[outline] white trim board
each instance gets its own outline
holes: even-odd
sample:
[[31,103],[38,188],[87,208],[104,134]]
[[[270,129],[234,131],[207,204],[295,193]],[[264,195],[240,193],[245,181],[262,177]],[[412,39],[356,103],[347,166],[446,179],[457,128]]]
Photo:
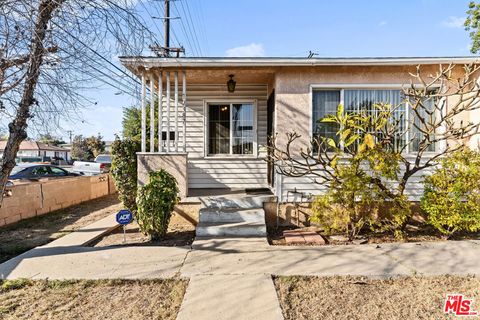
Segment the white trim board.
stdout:
[[[226,98],[224,99],[204,99],[203,101],[204,121],[203,125],[205,134],[204,135],[204,146],[203,150],[205,159],[217,159],[233,157],[238,157],[248,159],[258,159],[258,134],[257,117],[258,103],[257,99],[232,99]],[[233,135],[232,127],[230,127],[230,153],[228,154],[209,155],[208,151],[209,143],[208,139],[209,135],[208,116],[209,113],[208,106],[212,104],[230,104],[230,121],[232,121],[232,104],[252,104],[253,108],[253,154],[244,154],[246,155],[232,153],[232,133]]]

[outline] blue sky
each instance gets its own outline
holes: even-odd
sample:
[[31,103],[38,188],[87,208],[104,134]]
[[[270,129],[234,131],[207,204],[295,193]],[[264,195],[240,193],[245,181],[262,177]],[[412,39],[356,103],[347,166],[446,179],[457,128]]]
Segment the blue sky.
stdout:
[[[179,0],[184,2],[184,8],[187,13],[186,1],[188,2],[200,49],[204,56],[290,56],[305,57],[311,49],[321,57],[408,56],[462,56],[469,55],[469,37],[462,25],[469,0],[344,0],[340,1],[322,0],[248,0],[235,1],[213,0]],[[121,131],[122,108],[137,103],[136,99],[123,95],[115,95],[116,89],[105,87],[88,94],[98,102],[96,108],[83,111],[84,123],[64,123],[59,133],[68,141],[66,130],[72,129],[75,134],[90,135],[100,133],[108,140],[113,139],[114,134]],[[193,38],[188,39],[184,36],[182,26],[179,20],[172,20],[172,26],[178,39],[174,39],[174,46],[179,42],[185,46],[190,57],[200,50],[192,50],[188,42],[193,43]],[[157,9],[161,11],[162,1],[143,0],[144,4],[137,4],[141,9],[146,8],[155,15]],[[145,19],[153,31],[163,30],[159,21],[151,18],[145,13]],[[183,13],[180,2],[176,0],[176,7],[172,8],[172,16]],[[187,18],[182,16],[185,28],[188,29]]]

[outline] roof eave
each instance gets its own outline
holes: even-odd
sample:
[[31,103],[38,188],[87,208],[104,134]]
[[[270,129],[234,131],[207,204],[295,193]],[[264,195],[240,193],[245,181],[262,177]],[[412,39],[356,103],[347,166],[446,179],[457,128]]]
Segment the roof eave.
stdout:
[[333,58],[313,58],[309,59],[305,58],[294,59],[282,58],[202,58],[169,58],[147,57],[120,57],[121,63],[130,69],[143,68],[171,68],[175,67],[188,68],[230,67],[267,67],[322,66],[393,66],[410,65],[443,64],[461,64],[480,63],[480,60],[476,57],[455,57],[421,58],[341,58],[337,59]]

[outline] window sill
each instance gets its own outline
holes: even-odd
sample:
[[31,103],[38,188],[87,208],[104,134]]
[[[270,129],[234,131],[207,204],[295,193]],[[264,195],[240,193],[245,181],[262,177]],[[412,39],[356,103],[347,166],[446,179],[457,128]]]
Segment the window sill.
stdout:
[[258,159],[260,158],[256,155],[241,155],[237,154],[233,155],[225,154],[221,154],[223,155],[210,155],[204,156],[204,159],[218,159],[216,160],[223,159],[231,160],[236,159]]

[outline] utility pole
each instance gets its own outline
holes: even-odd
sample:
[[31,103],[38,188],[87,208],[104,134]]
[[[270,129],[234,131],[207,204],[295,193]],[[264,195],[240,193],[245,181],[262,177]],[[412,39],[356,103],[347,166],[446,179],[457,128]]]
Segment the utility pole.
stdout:
[[154,52],[159,56],[164,57],[170,57],[170,52],[175,52],[177,59],[180,55],[180,53],[185,53],[185,49],[182,47],[170,47],[170,19],[177,19],[180,17],[170,17],[170,0],[165,0],[164,7],[165,5],[165,17],[159,19],[164,19],[164,37],[165,41],[164,46],[161,46],[156,43],[150,46],[150,49]]
[[170,0],[165,0],[165,11],[164,30],[165,46],[165,50],[166,56],[169,56],[170,38]]
[[72,135],[73,131],[72,130],[68,130],[66,131],[69,135],[70,144],[72,144]]

